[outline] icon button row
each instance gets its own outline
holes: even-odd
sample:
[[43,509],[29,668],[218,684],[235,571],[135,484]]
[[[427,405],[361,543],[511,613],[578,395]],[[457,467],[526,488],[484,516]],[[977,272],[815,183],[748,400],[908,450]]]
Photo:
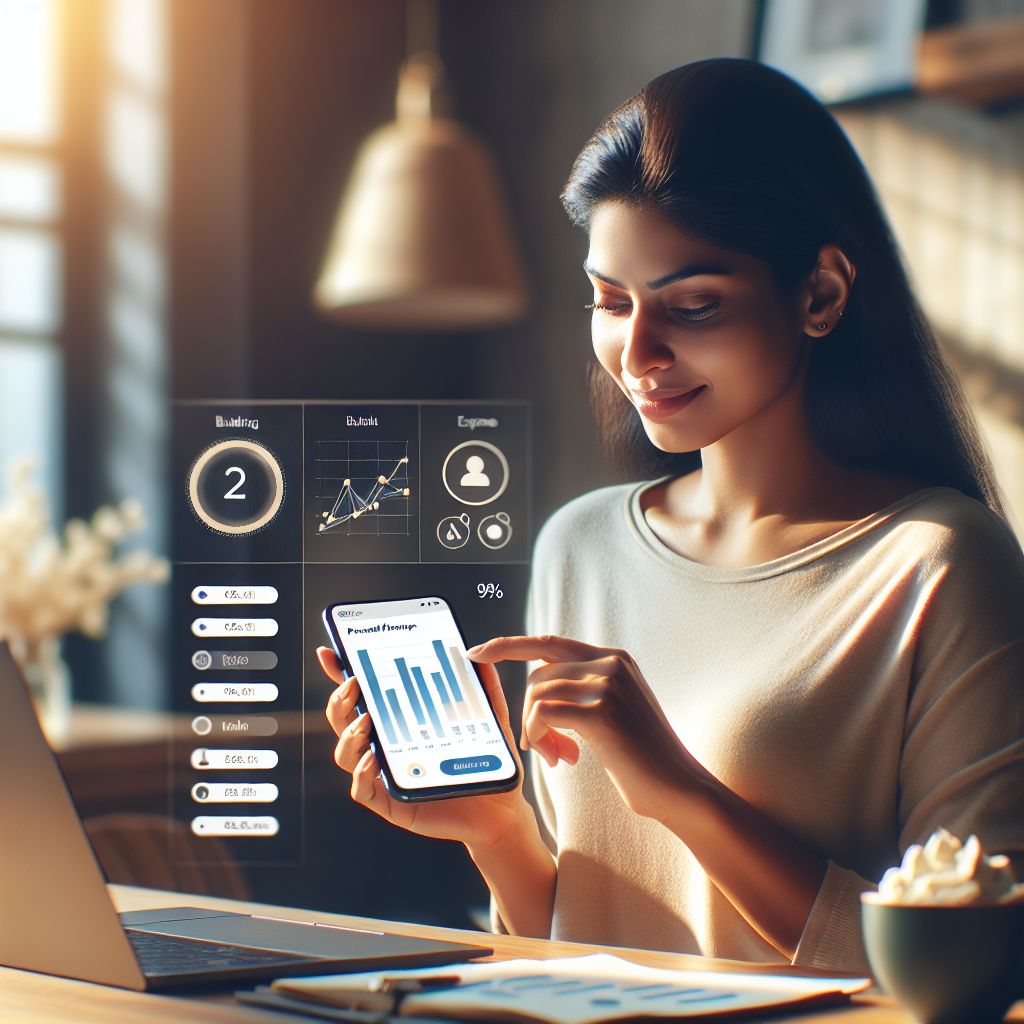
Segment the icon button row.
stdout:
[[[482,519],[477,526],[476,532],[479,540],[486,547],[493,550],[499,550],[509,543],[514,532],[508,514],[504,512],[498,512]],[[457,550],[465,546],[472,532],[471,521],[467,512],[456,516],[447,517],[439,521],[436,532],[438,540],[448,550]]]

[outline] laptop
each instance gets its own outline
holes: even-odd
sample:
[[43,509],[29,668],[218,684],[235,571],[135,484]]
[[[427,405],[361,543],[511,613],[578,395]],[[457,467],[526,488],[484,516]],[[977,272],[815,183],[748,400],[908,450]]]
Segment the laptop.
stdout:
[[142,991],[285,976],[339,973],[444,965],[489,955],[493,950],[477,946],[196,908],[185,905],[117,914],[107,892],[103,876],[58,765],[40,729],[27,689],[6,644],[0,644],[0,965]]

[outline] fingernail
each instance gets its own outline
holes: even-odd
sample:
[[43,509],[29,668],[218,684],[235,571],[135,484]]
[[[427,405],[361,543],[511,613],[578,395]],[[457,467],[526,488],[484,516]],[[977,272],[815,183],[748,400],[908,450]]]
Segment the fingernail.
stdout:
[[466,651],[467,656],[471,656],[482,648],[483,644],[478,644],[470,648]]

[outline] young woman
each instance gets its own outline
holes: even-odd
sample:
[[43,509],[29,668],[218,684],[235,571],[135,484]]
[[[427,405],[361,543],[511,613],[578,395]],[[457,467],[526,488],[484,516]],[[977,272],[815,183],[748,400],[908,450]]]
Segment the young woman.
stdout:
[[687,65],[652,82],[604,122],[577,160],[562,199],[573,221],[589,231],[597,417],[613,448],[653,481],[586,494],[553,516],[537,541],[529,616],[532,637],[496,639],[470,652],[508,726],[494,662],[512,659],[542,662],[529,678],[522,746],[533,750],[534,809],[520,793],[409,806],[390,802],[367,747],[368,717],[355,718],[356,689],[325,650],[323,667],[340,684],[327,713],[339,736],[337,764],[353,773],[352,796],[400,826],[464,842],[489,884],[501,925],[513,933],[863,971],[858,895],[938,826],[979,836],[987,851],[1024,853],[1024,555],[1002,516],[992,471],[957,382],[944,362],[915,302],[866,174],[839,127],[823,107],[784,76],[748,61],[719,60]]

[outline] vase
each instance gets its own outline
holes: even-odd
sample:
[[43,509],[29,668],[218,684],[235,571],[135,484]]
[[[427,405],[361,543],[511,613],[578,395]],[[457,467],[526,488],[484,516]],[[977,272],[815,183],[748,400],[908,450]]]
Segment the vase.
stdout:
[[71,726],[71,710],[72,700],[70,671],[61,654],[60,640],[56,637],[47,637],[28,647],[21,666],[24,677],[32,698],[41,727],[50,745],[58,749],[69,739]]

